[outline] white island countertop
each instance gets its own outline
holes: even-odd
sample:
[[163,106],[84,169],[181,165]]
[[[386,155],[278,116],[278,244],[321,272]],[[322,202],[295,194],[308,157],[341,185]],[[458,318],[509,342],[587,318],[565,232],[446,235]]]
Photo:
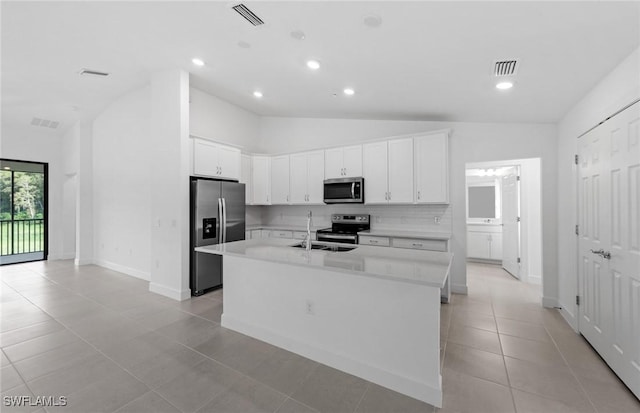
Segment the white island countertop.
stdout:
[[299,240],[268,238],[270,239],[256,239],[199,247],[194,250],[199,252],[233,256],[305,267],[319,268],[331,271],[391,280],[440,288],[444,287],[450,270],[453,253],[393,248],[382,248],[374,246],[324,243],[317,243],[329,245],[352,246],[357,247],[353,250],[342,252],[335,252],[320,250],[313,250],[309,252],[302,248],[295,248],[291,245],[301,244]]
[[369,236],[392,237],[396,237],[418,239],[451,240],[451,234],[443,232],[431,232],[409,231],[404,230],[382,229],[371,229],[367,230],[358,232],[358,235]]

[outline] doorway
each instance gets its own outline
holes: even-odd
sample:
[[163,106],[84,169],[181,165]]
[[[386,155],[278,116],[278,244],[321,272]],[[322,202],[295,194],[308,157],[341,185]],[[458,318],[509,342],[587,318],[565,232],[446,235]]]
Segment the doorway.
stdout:
[[504,271],[516,279],[529,284],[542,285],[542,222],[541,211],[540,158],[532,158],[469,163],[466,164],[467,234],[467,261],[484,263]]
[[35,162],[4,159],[0,159],[0,265],[37,261],[46,259],[48,248],[48,210],[47,206],[48,170],[48,164]]

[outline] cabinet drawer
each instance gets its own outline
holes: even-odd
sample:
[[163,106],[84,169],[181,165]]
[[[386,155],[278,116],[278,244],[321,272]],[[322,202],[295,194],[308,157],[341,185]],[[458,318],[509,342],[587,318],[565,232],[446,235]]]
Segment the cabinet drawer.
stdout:
[[447,240],[420,239],[397,238],[393,238],[392,242],[392,246],[398,248],[403,248],[425,250],[445,252],[447,251]]
[[387,248],[390,244],[390,239],[387,237],[381,237],[363,236],[359,236],[359,244],[368,245],[383,246],[387,246]]
[[270,232],[270,236],[274,238],[285,238],[289,239],[293,238],[293,234],[292,231],[287,231],[271,230]]

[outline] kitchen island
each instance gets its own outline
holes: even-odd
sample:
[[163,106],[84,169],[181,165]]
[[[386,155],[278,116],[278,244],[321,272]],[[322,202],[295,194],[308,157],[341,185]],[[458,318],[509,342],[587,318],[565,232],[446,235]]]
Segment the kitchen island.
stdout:
[[448,279],[452,258],[450,253],[354,245],[352,250],[339,252],[294,248],[299,241],[284,239],[256,239],[196,248],[196,251],[223,255],[224,297],[222,325],[229,328],[434,405],[441,406],[442,396],[440,365],[440,290]]

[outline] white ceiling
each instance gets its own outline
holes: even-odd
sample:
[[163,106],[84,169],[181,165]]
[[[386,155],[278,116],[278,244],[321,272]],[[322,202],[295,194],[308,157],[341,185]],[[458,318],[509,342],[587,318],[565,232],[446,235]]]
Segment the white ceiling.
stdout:
[[[151,72],[179,67],[190,72],[192,85],[261,115],[307,117],[477,121],[486,122],[556,122],[603,77],[640,44],[640,3],[636,2],[302,2],[271,2],[253,1],[244,3],[267,23],[254,28],[231,9],[231,2],[2,2],[2,124],[28,128],[33,117],[63,122],[53,133],[61,133],[78,118],[94,116],[116,97],[147,83]],[[496,90],[492,72],[494,59],[519,58],[521,62],[514,89],[504,92]],[[81,67],[111,72],[108,78],[83,77],[77,74]],[[363,25],[363,17],[374,13],[382,18],[382,26],[374,29]],[[312,73],[304,64],[311,57],[322,63],[321,70]],[[306,32],[305,40],[294,40],[289,33],[296,29]],[[208,64],[200,69],[191,64],[191,58],[198,56]],[[356,94],[348,98],[340,92],[347,86],[355,88]],[[259,101],[251,95],[256,88],[265,94]],[[250,48],[238,47],[239,40],[251,44]]]

